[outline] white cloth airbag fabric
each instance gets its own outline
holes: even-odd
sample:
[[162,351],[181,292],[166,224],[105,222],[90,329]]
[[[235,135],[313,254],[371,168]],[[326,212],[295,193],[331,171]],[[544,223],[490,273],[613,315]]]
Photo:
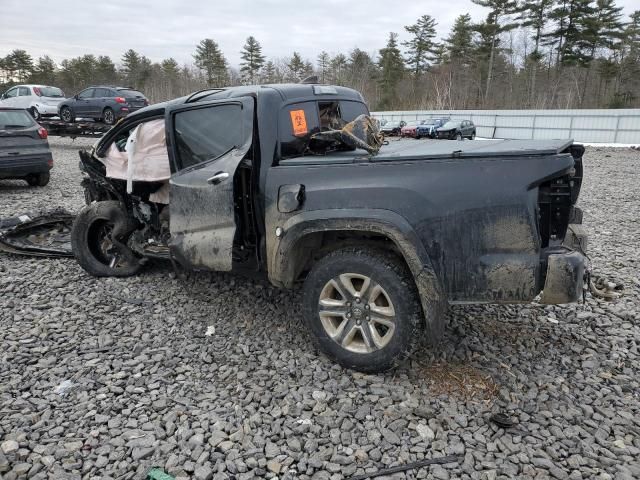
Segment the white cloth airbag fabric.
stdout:
[[[109,147],[106,157],[100,160],[105,164],[107,177],[124,180],[141,181],[164,181],[169,179],[171,175],[165,137],[164,119],[158,119],[142,123],[130,134],[125,152],[120,152],[114,144]],[[128,161],[131,155],[132,162]]]

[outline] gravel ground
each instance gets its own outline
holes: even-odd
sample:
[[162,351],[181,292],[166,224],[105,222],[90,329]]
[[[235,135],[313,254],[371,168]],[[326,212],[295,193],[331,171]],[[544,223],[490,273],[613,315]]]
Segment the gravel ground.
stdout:
[[[143,478],[149,466],[159,466],[181,478],[290,478],[339,479],[413,461],[445,455],[460,455],[460,462],[397,474],[394,478],[520,478],[623,479],[640,478],[639,279],[638,226],[640,151],[589,148],[585,156],[586,181],[580,201],[590,239],[590,254],[597,271],[626,283],[627,295],[613,304],[589,298],[586,304],[550,308],[541,305],[453,307],[445,340],[437,352],[424,350],[402,369],[379,377],[346,371],[315,352],[300,320],[299,293],[280,291],[262,282],[220,274],[200,274],[176,279],[167,265],[152,265],[136,278],[99,280],[84,273],[73,259],[43,259],[4,255],[0,257],[0,478]],[[0,217],[57,206],[77,210],[82,204],[76,149],[91,142],[52,138],[55,164],[50,185],[44,188],[28,188],[20,182],[0,181]],[[518,425],[505,431],[488,420],[491,414],[500,411],[511,415]]]

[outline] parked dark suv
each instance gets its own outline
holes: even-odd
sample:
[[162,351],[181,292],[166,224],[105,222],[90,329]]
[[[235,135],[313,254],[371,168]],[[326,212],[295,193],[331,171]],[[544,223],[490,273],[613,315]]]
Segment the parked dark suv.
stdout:
[[463,140],[464,138],[475,139],[476,133],[476,128],[473,122],[469,120],[450,120],[441,127],[436,130],[437,138],[442,139],[450,139]]
[[66,122],[73,122],[78,118],[92,118],[96,121],[102,121],[109,125],[115,124],[117,120],[149,104],[147,98],[140,92],[128,87],[96,86],[87,88],[70,98],[60,103],[59,108],[59,114],[61,119]]
[[22,179],[32,186],[44,186],[48,184],[53,161],[47,138],[49,133],[35,121],[26,109],[0,107],[0,179]]

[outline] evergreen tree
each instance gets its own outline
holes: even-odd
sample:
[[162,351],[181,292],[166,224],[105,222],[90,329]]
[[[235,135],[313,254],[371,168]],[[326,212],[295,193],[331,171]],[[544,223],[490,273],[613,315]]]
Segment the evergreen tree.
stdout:
[[262,48],[260,44],[253,36],[249,36],[247,39],[245,44],[241,53],[242,62],[240,64],[240,71],[242,76],[246,83],[254,84],[258,74],[265,62],[265,58],[262,54]]
[[268,83],[277,83],[276,73],[276,69],[275,65],[272,60],[267,61],[262,69],[261,77],[263,82]]
[[344,75],[347,64],[347,57],[343,54],[338,54],[332,58],[330,62],[331,82],[339,85],[344,85]]
[[25,50],[19,49],[15,49],[5,58],[5,62],[13,76],[15,76],[18,82],[24,82],[29,78],[33,70],[33,59]]
[[226,60],[217,43],[213,40],[208,38],[202,40],[196,48],[196,52],[193,56],[197,67],[205,73],[208,86],[213,87],[219,87],[224,85],[228,82],[227,64]]
[[396,95],[396,88],[404,73],[404,62],[400,51],[398,47],[397,39],[398,33],[390,32],[387,43],[385,47],[379,51],[379,61],[378,63],[380,71],[379,83],[381,90],[381,107],[385,108],[391,105]]
[[517,4],[515,0],[472,0],[473,3],[490,9],[486,22],[482,26],[483,33],[490,38],[490,49],[487,67],[486,84],[484,96],[485,103],[489,96],[491,84],[493,77],[493,71],[496,54],[497,43],[500,35],[501,34],[517,27],[517,23],[510,21],[509,17],[517,12]]
[[109,56],[99,56],[96,61],[95,70],[95,83],[110,84],[117,83],[118,79],[116,68],[114,63]]
[[613,98],[610,102],[612,107],[628,107],[636,98],[640,97],[640,9],[630,14],[630,21],[627,25],[624,30],[621,49],[619,53],[620,57],[620,66],[618,70]]
[[327,72],[329,68],[330,60],[330,56],[326,51],[322,51],[317,58],[317,63],[318,69],[320,76],[320,83],[326,83]]
[[308,60],[304,62],[304,64],[302,78],[306,78],[306,77],[314,75],[314,73],[313,64],[309,61]]
[[531,107],[535,101],[537,72],[543,56],[540,50],[543,33],[549,21],[548,15],[555,0],[526,0],[519,6],[520,14],[521,26],[532,29],[532,39],[534,42],[533,52],[525,59],[525,67],[530,73],[528,100]]
[[171,58],[165,59],[161,62],[161,68],[164,75],[169,78],[176,78],[180,75],[180,70],[177,62],[174,58],[170,57]]
[[56,83],[56,63],[47,55],[38,58],[29,81],[38,84],[51,85]]
[[305,73],[306,66],[299,53],[294,51],[292,57],[287,63],[287,67],[289,71],[290,75],[290,79],[293,81],[300,81]]
[[467,60],[471,55],[473,50],[473,25],[471,20],[471,16],[467,13],[458,16],[455,21],[449,36],[445,41],[445,49],[447,58],[451,61],[465,64]]
[[438,47],[434,39],[436,35],[436,29],[435,31],[436,21],[429,15],[424,15],[417,20],[415,25],[405,26],[405,30],[413,35],[409,41],[403,42],[403,45],[408,48],[407,53],[406,62],[416,77],[426,71],[430,63],[436,59],[437,55]]
[[151,61],[145,56],[138,53],[132,49],[130,49],[124,53],[122,59],[122,68],[121,70],[124,82],[129,86],[141,89],[144,85],[151,75]]

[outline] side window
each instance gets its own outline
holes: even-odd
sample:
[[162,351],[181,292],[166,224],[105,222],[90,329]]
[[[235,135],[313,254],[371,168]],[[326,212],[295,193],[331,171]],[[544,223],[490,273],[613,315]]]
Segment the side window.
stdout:
[[18,96],[30,96],[31,94],[30,89],[27,87],[19,87],[19,91]]
[[89,88],[79,93],[78,96],[79,99],[87,99],[92,97],[95,89],[91,88]]
[[94,91],[93,98],[102,98],[108,96],[106,93],[106,89],[100,88],[96,88]]
[[17,96],[18,90],[19,89],[14,87],[6,92],[5,96],[8,98],[12,98]]
[[188,110],[176,113],[174,119],[174,127],[177,156],[177,169],[180,170],[212,160],[227,152],[232,148],[242,146],[244,139],[242,129],[242,109],[240,104],[227,104],[206,107],[193,110]]
[[281,149],[281,158],[287,158],[303,155],[307,149],[311,135],[320,131],[320,124],[316,101],[310,101],[287,105],[283,108],[280,113],[278,130]]
[[341,117],[340,106],[338,101],[333,101],[329,102],[318,102],[318,108],[320,123],[320,127],[322,131],[340,129],[346,122],[343,121]]
[[370,113],[366,105],[362,103],[353,101],[341,101],[340,104],[341,114],[341,118],[347,123],[352,121],[360,115],[364,114],[367,115]]

